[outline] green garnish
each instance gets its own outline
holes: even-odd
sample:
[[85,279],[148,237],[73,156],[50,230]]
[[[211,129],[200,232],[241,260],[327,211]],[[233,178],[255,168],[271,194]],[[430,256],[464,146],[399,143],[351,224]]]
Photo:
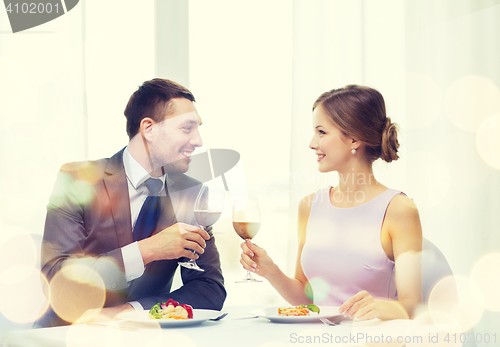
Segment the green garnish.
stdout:
[[162,317],[163,316],[159,313],[158,312],[161,308],[161,303],[159,303],[155,305],[150,309],[149,314],[150,318],[157,319],[161,319]]
[[311,305],[307,305],[307,307],[310,311],[319,313],[320,311],[319,307],[313,304],[309,304]]
[[311,305],[300,305],[300,307],[305,308],[306,308],[312,312],[314,312],[319,313],[320,311],[319,307],[313,304],[309,304]]

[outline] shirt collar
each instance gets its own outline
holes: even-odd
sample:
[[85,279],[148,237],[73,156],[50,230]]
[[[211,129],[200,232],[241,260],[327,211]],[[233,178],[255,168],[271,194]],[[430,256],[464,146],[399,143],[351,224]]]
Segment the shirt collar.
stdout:
[[[123,154],[123,162],[126,175],[129,181],[135,189],[136,189],[148,179],[152,176],[133,158],[128,149],[128,147],[126,147]],[[164,175],[156,178],[163,180],[162,181],[164,185],[167,178],[168,183],[170,181],[165,173]]]

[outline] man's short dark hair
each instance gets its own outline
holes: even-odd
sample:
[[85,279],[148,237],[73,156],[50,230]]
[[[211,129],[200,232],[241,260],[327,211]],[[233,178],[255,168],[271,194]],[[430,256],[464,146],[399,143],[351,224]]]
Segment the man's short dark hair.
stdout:
[[144,82],[131,96],[125,109],[124,114],[127,119],[126,129],[130,140],[139,132],[140,123],[144,118],[148,117],[152,119],[156,122],[160,122],[164,120],[164,116],[173,112],[174,104],[170,101],[175,98],[184,98],[189,100],[195,102],[194,96],[188,89],[177,83],[166,79],[157,78]]

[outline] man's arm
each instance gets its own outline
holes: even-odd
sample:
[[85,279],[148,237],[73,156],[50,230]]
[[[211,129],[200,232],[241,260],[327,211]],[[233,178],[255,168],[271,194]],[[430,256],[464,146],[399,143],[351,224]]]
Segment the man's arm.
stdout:
[[[119,247],[132,241],[132,234],[128,235],[126,230],[117,230],[116,228],[130,221],[130,214],[117,208],[112,212],[112,204],[117,202],[110,201],[107,189],[100,179],[95,180],[95,177],[102,177],[102,171],[97,170],[95,165],[85,165],[83,170],[81,163],[64,165],[58,175],[54,190],[49,201],[42,247],[42,271],[50,281],[62,267],[76,264],[85,266],[97,272],[104,282],[105,288],[110,291],[119,291],[126,288],[128,282],[135,278],[125,278],[127,268],[124,264],[124,248],[132,246]],[[159,233],[138,242],[138,260],[141,267],[155,260],[175,259],[183,256],[193,258],[198,257],[186,249],[195,249],[201,254],[206,241],[209,237],[207,233],[197,227],[182,223],[177,223],[168,227]],[[126,239],[118,241],[118,234],[126,234]],[[124,186],[123,198],[127,197],[125,181]],[[89,177],[95,181],[89,182]]]
[[[96,307],[84,298],[86,290],[85,276],[96,278],[96,274],[102,279],[102,283],[107,290],[105,300],[119,302],[127,285],[124,272],[124,266],[120,247],[109,206],[109,200],[105,193],[101,178],[103,174],[100,163],[74,163],[63,165],[58,175],[48,205],[41,251],[41,270],[51,284],[51,305],[45,314],[33,326],[42,327],[62,325],[74,322],[87,308]],[[70,269],[72,265],[80,265],[77,273],[68,272],[69,277],[56,275],[63,269]],[[77,299],[79,308],[71,305]],[[98,226],[105,226],[101,231]],[[54,282],[54,277],[60,278]]]
[[[126,281],[121,250],[117,241],[111,216],[105,216],[110,220],[109,230],[103,230],[98,234],[88,229],[97,225],[87,225],[86,219],[94,220],[98,219],[98,213],[108,213],[104,207],[101,211],[92,211],[95,206],[101,207],[95,199],[103,199],[107,198],[99,195],[103,193],[95,186],[100,183],[90,182],[85,178],[90,175],[79,175],[75,164],[65,164],[59,172],[53,192],[49,200],[42,245],[41,261],[42,271],[50,281],[59,270],[63,267],[76,264],[87,266],[97,272],[103,280],[107,290],[117,291],[126,287]],[[103,248],[96,245],[92,257],[85,249],[85,243],[103,243]]]
[[197,309],[209,309],[220,310],[223,306],[226,296],[226,292],[224,286],[224,281],[221,269],[219,254],[216,246],[214,237],[212,237],[206,242],[206,246],[204,252],[196,261],[199,266],[206,271],[202,272],[198,271],[181,267],[181,273],[183,286],[171,293],[169,288],[158,295],[139,299],[138,301],[145,309],[149,309],[158,302],[165,302],[170,298],[182,303],[188,304]]

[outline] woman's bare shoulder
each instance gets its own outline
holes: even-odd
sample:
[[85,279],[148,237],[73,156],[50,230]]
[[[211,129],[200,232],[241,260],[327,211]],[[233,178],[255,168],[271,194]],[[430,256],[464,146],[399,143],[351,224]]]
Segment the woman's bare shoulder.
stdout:
[[311,208],[315,194],[316,193],[312,193],[302,198],[299,203],[298,216],[298,225],[299,244],[304,244],[305,240],[306,230],[311,209]]
[[422,233],[419,213],[416,205],[413,200],[403,194],[399,194],[393,198],[387,209],[385,223],[389,227],[389,231],[393,239],[399,236],[403,236],[408,239],[412,235],[416,238],[421,238]]
[[312,193],[310,194],[305,196],[300,200],[299,205],[299,212],[305,212],[309,213],[310,210],[316,193]]
[[403,218],[413,216],[418,216],[418,210],[416,205],[412,199],[403,194],[397,194],[391,201],[388,207],[386,216],[399,219],[399,218]]

